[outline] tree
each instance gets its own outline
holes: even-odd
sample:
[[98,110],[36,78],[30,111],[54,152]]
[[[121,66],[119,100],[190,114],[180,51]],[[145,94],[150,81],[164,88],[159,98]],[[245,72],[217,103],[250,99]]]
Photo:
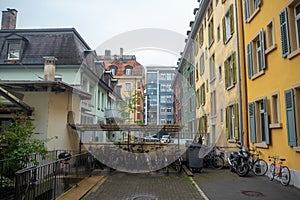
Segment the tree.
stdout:
[[3,128],[3,132],[0,136],[0,145],[1,143],[0,152],[0,159],[13,159],[19,161],[13,166],[9,166],[15,170],[17,170],[22,167],[24,167],[22,163],[26,163],[31,162],[37,163],[36,159],[29,156],[33,154],[38,154],[45,157],[47,150],[45,146],[46,140],[40,140],[35,138],[34,136],[40,134],[33,131],[35,128],[30,118],[24,114],[16,114],[10,122],[8,127]]

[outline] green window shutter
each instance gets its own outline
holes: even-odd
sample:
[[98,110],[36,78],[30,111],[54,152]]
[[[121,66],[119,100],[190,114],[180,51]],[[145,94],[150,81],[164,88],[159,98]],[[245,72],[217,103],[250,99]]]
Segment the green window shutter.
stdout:
[[247,24],[249,17],[249,9],[248,4],[249,6],[248,1],[249,0],[244,0],[244,19]]
[[255,104],[254,102],[250,102],[248,105],[249,118],[250,128],[250,140],[252,143],[256,143],[256,134],[255,119]]
[[223,38],[223,43],[225,44],[227,40],[226,35],[226,27],[225,22],[225,18],[224,16],[222,20],[222,24]]
[[248,76],[250,79],[253,75],[252,64],[252,46],[251,42],[247,44],[247,51],[248,67]]
[[237,72],[236,67],[236,53],[235,51],[232,55],[232,59],[233,69],[233,73],[232,71],[233,75],[232,73],[233,84],[236,84],[237,80],[237,74],[236,70]]
[[289,36],[288,19],[287,10],[285,7],[285,9],[281,11],[279,15],[280,29],[281,44],[282,52],[282,57],[286,58],[285,57],[289,54],[290,54],[290,49]]
[[229,86],[228,76],[229,70],[228,61],[227,59],[224,63],[224,69],[225,75],[224,73],[225,77],[225,88],[226,90]]
[[285,96],[286,114],[287,127],[288,137],[288,145],[291,146],[297,146],[296,128],[295,121],[295,113],[294,100],[294,96],[293,89],[289,89],[291,90],[287,90],[284,92]]
[[264,32],[262,29],[259,34],[260,39],[261,51],[261,57],[262,69],[265,70],[266,66],[265,56],[265,52],[264,37]]
[[229,119],[230,119],[229,112],[229,107],[227,107],[226,110],[226,134],[227,140],[232,139],[230,138],[229,127],[229,122],[230,124]]
[[263,127],[265,130],[265,140],[266,144],[270,144],[269,130],[269,126],[268,113],[268,108],[267,99],[266,96],[263,100],[264,106],[264,115],[265,127]]
[[234,18],[233,7],[233,3],[230,7],[230,12],[229,10],[230,14],[230,21],[231,35],[233,35],[234,31]]
[[234,108],[235,119],[234,126],[235,124],[234,131],[235,131],[234,134],[236,140],[239,140],[239,113],[238,104],[235,104],[233,108]]

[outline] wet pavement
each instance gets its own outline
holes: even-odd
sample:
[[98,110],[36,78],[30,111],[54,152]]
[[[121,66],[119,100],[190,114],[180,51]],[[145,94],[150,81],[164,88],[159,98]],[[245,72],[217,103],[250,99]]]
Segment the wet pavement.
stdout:
[[249,200],[263,200],[267,199],[300,200],[300,189],[290,186],[285,187],[278,182],[269,180],[267,176],[259,177],[251,174],[246,177],[240,177],[226,169],[219,170],[207,169],[202,169],[202,173],[195,173],[193,177],[187,176],[184,172],[178,175],[177,173],[172,171],[168,174],[164,171],[140,174],[132,174],[120,172],[115,172],[103,171],[99,172],[99,176],[103,176],[107,179],[94,187],[83,199],[92,200],[100,199],[103,200],[173,200],[213,199],[220,200],[218,199],[233,200],[238,199]]

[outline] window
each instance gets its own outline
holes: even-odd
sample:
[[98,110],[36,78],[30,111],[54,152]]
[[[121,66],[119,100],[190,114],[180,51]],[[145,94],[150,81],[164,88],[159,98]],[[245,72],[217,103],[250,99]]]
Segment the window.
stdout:
[[253,79],[262,74],[263,74],[264,71],[266,67],[265,56],[264,37],[264,33],[262,29],[259,34],[249,43],[247,45],[248,73],[248,77]]
[[210,80],[211,82],[215,80],[215,55],[213,54],[210,58]]
[[100,110],[101,104],[101,93],[98,89],[97,96],[97,110]]
[[200,57],[200,64],[199,62],[200,68],[200,75],[202,76],[203,75],[205,70],[204,59],[204,53],[202,53]]
[[197,62],[196,67],[196,81],[200,80],[199,79],[199,64]]
[[173,124],[173,123],[172,119],[166,119],[166,123],[169,124]]
[[274,24],[273,20],[271,21],[267,24],[266,31],[266,53],[267,53],[274,49],[275,47],[275,41],[274,28]]
[[223,43],[225,44],[229,41],[232,36],[234,32],[234,20],[233,9],[233,5],[231,5],[228,11],[225,15],[222,20],[223,28]]
[[10,60],[19,60],[20,58],[20,54],[21,48],[20,41],[15,41],[13,42],[9,42],[8,45],[8,55],[7,59]]
[[286,115],[286,119],[287,123],[286,123],[288,135],[288,145],[291,146],[295,147],[300,146],[300,140],[299,142],[300,134],[300,125],[299,121],[300,117],[300,103],[299,105],[300,99],[300,88],[299,83],[295,88],[288,90],[285,91],[285,97]]
[[208,29],[208,37],[209,47],[213,44],[214,40],[214,29],[213,18],[211,18],[210,22],[209,20]]
[[200,88],[200,105],[204,106],[205,104],[205,95],[206,95],[205,91],[206,87],[205,89],[205,83],[203,83]]
[[132,67],[130,66],[126,66],[125,69],[125,75],[130,76],[128,75],[132,75]]
[[219,80],[221,83],[222,79],[222,67],[220,66],[218,67],[219,75]]
[[280,27],[281,44],[282,52],[282,57],[286,57],[290,59],[296,55],[300,54],[300,0],[295,0],[290,3],[288,7],[281,11],[279,15]]
[[277,128],[281,127],[280,112],[280,107],[279,96],[279,92],[276,92],[271,94],[271,121],[270,128]]
[[166,73],[161,73],[160,76],[160,80],[167,80],[167,76]]
[[210,107],[211,111],[211,117],[216,117],[216,103],[217,105],[216,100],[216,93],[215,89],[212,93],[211,91],[211,97],[210,101],[211,103]]
[[197,97],[197,108],[199,108],[201,103],[200,102],[201,100],[200,89],[201,88],[197,89],[196,93]]
[[125,83],[126,91],[131,91],[131,83]]
[[244,14],[245,20],[246,22],[250,22],[253,17],[257,14],[261,5],[261,0],[244,0]]
[[207,10],[208,18],[212,15],[213,11],[213,1],[211,1],[209,5]]
[[199,133],[202,134],[206,134],[207,132],[207,117],[206,116],[202,116],[201,118],[200,116],[199,122],[199,126],[198,124],[199,129]]
[[225,70],[225,88],[228,90],[232,88],[236,83],[236,54],[235,52],[224,62]]
[[250,128],[250,139],[252,143],[264,143],[268,145],[270,143],[269,136],[269,129],[268,112],[268,108],[267,99],[268,98],[264,97],[259,99],[254,102],[250,102],[248,105],[249,109],[248,110],[249,114]]
[[161,107],[160,111],[161,113],[165,113],[166,112],[166,108],[165,107]]
[[223,114],[224,116],[223,111],[223,109],[220,109],[220,123],[223,124],[223,120],[224,121],[223,119]]
[[204,38],[203,35],[204,37],[203,30],[203,24],[201,24],[199,31],[199,47],[202,47]]
[[172,108],[170,107],[168,107],[166,111],[168,112],[166,113],[172,113]]
[[239,138],[239,117],[238,104],[234,104],[229,106],[226,108],[226,135],[228,140],[231,141],[229,140],[237,141]]
[[113,76],[117,75],[116,74],[117,68],[116,66],[112,66],[111,65],[110,70]]

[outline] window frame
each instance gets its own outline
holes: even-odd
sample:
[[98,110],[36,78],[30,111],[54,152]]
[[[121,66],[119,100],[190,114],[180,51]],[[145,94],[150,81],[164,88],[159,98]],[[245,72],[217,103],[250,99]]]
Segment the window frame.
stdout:
[[[17,40],[10,40],[8,41],[7,52],[7,60],[20,60],[21,58],[21,41]],[[14,54],[10,51],[16,51],[18,55],[17,56],[15,55],[17,57],[13,57],[9,56],[12,54],[12,55]],[[15,46],[14,47],[14,48],[11,47]]]
[[235,142],[239,140],[239,110],[238,103],[232,103],[227,106],[225,110],[226,118],[226,136],[228,141],[231,142]]
[[210,83],[214,82],[216,78],[215,59],[215,54],[213,53],[210,58],[209,60],[210,76]]
[[277,48],[275,37],[274,23],[274,19],[272,19],[268,24],[267,22],[266,29],[266,45],[265,45],[266,47],[265,54],[267,54],[271,52],[272,51]]
[[271,122],[269,126],[269,128],[282,128],[281,118],[280,103],[280,94],[278,90],[277,92],[275,92],[271,93],[270,104],[271,102]]
[[208,24],[208,44],[209,42],[208,48],[210,48],[214,42],[214,26],[213,17],[212,17]]

